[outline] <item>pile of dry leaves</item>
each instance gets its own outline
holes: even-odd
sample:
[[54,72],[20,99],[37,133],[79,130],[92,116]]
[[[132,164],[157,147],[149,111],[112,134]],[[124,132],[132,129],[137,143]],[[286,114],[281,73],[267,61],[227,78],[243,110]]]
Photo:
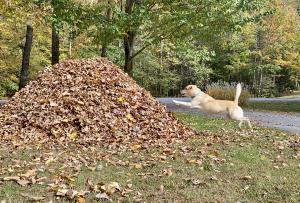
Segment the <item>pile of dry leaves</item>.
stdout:
[[141,144],[142,148],[144,143],[151,144],[161,140],[168,143],[178,139],[183,139],[195,135],[195,131],[184,125],[175,118],[172,114],[167,112],[165,107],[155,100],[147,91],[140,87],[126,74],[121,71],[116,65],[105,59],[91,59],[89,60],[68,60],[56,65],[40,74],[36,81],[31,82],[0,109],[0,136],[1,142],[12,143],[16,145],[20,145],[29,143],[40,144],[47,142],[54,142],[62,144],[71,143],[86,145],[94,144],[119,147],[126,146],[130,143]]

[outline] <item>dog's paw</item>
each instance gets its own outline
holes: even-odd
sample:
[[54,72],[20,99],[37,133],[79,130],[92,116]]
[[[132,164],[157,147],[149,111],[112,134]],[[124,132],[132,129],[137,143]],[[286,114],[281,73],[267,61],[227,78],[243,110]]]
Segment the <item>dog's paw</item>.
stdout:
[[179,105],[179,102],[175,100],[171,100],[177,105]]

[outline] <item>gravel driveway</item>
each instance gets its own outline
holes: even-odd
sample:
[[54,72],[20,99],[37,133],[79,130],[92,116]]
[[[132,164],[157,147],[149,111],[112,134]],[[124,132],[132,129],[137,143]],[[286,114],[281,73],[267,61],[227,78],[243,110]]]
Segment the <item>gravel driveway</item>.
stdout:
[[[288,113],[280,112],[260,111],[256,111],[244,109],[244,113],[246,117],[249,117],[251,121],[260,125],[272,128],[274,128],[286,131],[293,133],[300,133],[300,113]],[[170,111],[182,111],[194,114],[199,114],[211,117],[225,117],[225,115],[215,114],[212,115],[204,113],[196,109],[192,109],[185,107],[176,105],[171,101],[174,99],[181,101],[190,101],[190,98],[157,98],[161,103],[165,104]],[[252,101],[263,101],[278,102],[299,101],[300,106],[300,98],[294,99],[262,99],[258,98],[256,99],[252,99]]]

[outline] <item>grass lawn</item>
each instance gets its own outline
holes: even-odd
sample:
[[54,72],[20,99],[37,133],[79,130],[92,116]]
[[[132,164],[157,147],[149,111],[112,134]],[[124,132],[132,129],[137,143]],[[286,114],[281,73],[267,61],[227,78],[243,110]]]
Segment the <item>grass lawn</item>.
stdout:
[[[110,149],[88,148],[72,148],[72,146],[62,148],[45,149],[41,146],[20,146],[16,149],[1,145],[0,150],[0,202],[30,202],[35,198],[43,198],[42,202],[99,202],[95,196],[103,191],[109,196],[99,195],[101,202],[108,198],[115,202],[121,201],[126,202],[300,202],[300,137],[278,131],[261,128],[256,126],[253,132],[246,130],[237,130],[237,123],[220,119],[210,119],[195,115],[177,114],[180,119],[206,134],[180,142],[168,148],[153,148],[140,150],[138,146],[133,146],[132,150],[123,152]],[[7,181],[7,177],[19,177],[30,181],[30,185],[16,181]],[[71,199],[75,190],[83,194],[76,195]],[[62,192],[61,197],[55,195],[58,191]],[[120,186],[121,192],[115,190]]]
[[255,110],[268,110],[272,111],[289,112],[300,112],[300,102],[291,102],[293,101],[287,102],[264,102],[260,101],[258,102],[249,102],[249,103],[246,108],[252,109]]
[[280,98],[296,98],[300,97],[300,91],[298,90],[294,91],[293,92],[291,95],[279,97]]

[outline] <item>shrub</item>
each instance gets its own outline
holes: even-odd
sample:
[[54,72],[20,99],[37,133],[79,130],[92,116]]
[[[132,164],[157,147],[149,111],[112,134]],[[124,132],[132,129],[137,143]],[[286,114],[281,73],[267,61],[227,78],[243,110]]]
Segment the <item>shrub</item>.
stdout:
[[[213,97],[213,98],[221,100],[229,100],[233,101],[235,96],[236,91],[236,87],[237,83],[212,83],[206,87],[206,93]],[[247,103],[251,95],[247,87],[244,87],[242,83],[242,92],[239,98],[239,104],[240,106],[244,106],[248,104]]]

